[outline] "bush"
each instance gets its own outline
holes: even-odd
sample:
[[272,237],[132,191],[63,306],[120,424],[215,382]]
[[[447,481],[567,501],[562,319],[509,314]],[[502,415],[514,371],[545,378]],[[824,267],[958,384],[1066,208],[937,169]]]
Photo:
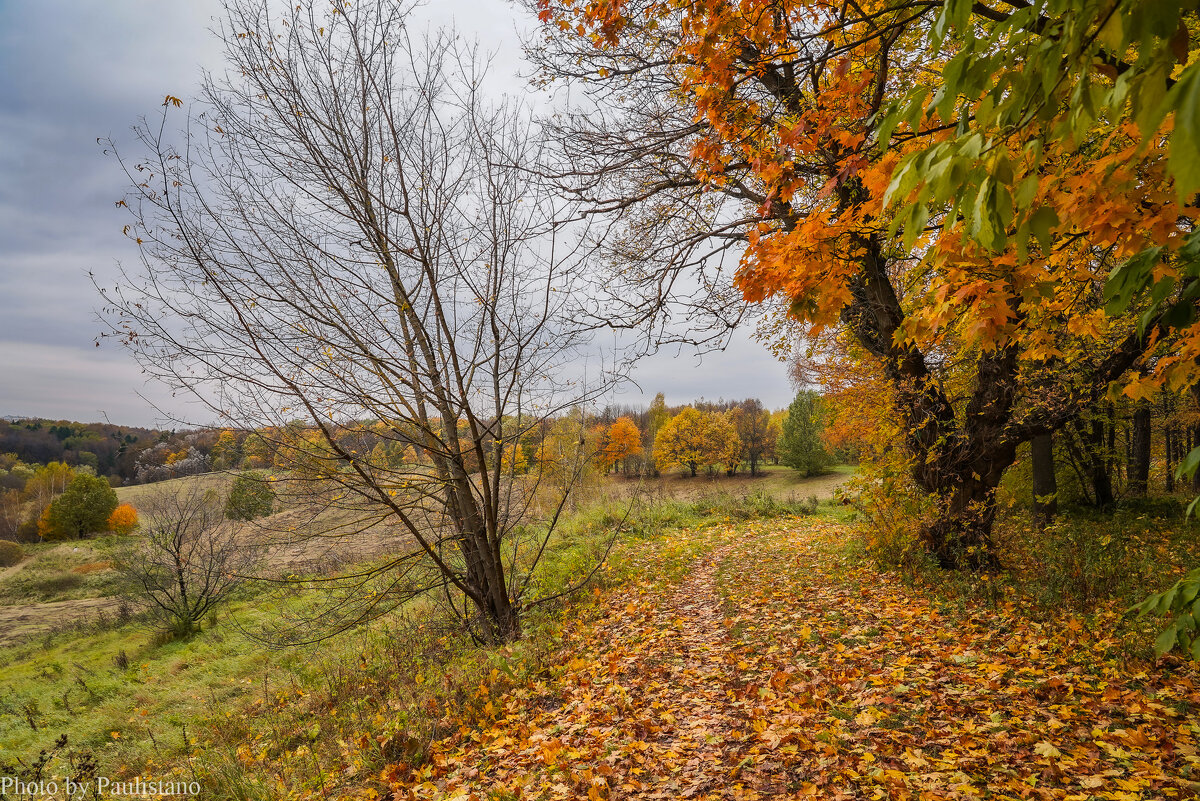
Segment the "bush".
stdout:
[[171,638],[187,637],[200,630],[200,622],[225,603],[254,565],[258,550],[237,540],[237,527],[224,524],[215,493],[192,486],[178,490],[158,490],[142,502],[145,515],[144,538],[126,542],[115,566],[124,579],[124,596],[127,601],[143,606],[165,635]]
[[269,483],[266,475],[259,471],[249,471],[236,477],[234,481],[225,505],[225,516],[233,520],[248,521],[271,514],[274,506],[275,494]]
[[138,516],[134,507],[127,503],[119,505],[112,513],[107,522],[108,530],[120,535],[126,535],[132,533],[138,526]]
[[0,540],[0,567],[7,567],[12,566],[20,562],[25,556],[24,550],[18,543],[7,540]]

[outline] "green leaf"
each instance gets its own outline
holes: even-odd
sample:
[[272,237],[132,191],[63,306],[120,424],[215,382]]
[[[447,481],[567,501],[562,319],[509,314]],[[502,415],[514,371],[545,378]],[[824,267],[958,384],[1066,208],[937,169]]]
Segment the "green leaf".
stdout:
[[916,239],[920,236],[929,217],[928,207],[924,204],[914,204],[906,222],[902,242],[904,250],[911,251]]
[[1040,206],[1030,217],[1029,224],[1037,240],[1044,256],[1049,256],[1053,244],[1052,231],[1060,222],[1057,212],[1049,206]]
[[1175,123],[1171,138],[1168,168],[1175,181],[1177,194],[1181,200],[1187,200],[1200,186],[1200,63],[1188,67],[1168,94],[1167,104],[1175,109],[1176,115]]
[[1099,32],[1099,40],[1107,46],[1109,50],[1115,53],[1119,53],[1124,49],[1125,41],[1125,33],[1122,14],[1119,10],[1110,16],[1109,20]]
[[1159,658],[1171,650],[1176,644],[1178,636],[1176,626],[1173,624],[1159,634],[1154,644],[1155,653]]
[[1200,466],[1200,446],[1191,450],[1185,457],[1176,470],[1176,479],[1191,478]]
[[1161,615],[1166,614],[1172,611],[1172,605],[1179,590],[1179,585],[1178,583],[1162,594],[1157,607],[1156,612]]
[[1022,180],[1017,190],[1015,197],[1018,207],[1022,209],[1028,208],[1036,196],[1039,186],[1039,176],[1035,174],[1031,174]]

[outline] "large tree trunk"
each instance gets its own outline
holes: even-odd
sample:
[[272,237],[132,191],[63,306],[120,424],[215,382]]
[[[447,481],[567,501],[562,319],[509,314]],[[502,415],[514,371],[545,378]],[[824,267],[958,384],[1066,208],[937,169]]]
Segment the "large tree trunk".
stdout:
[[1057,486],[1053,453],[1053,434],[1045,434],[1034,437],[1031,441],[1032,467],[1032,488],[1034,499],[1033,503],[1035,519],[1040,527],[1044,527],[1052,521],[1057,512]]
[[1132,429],[1127,472],[1129,495],[1136,497],[1143,497],[1147,494],[1151,457],[1152,411],[1148,401],[1143,400],[1138,402],[1132,418]]
[[958,442],[961,447],[939,448],[931,452],[915,470],[914,477],[922,488],[939,499],[938,518],[921,532],[922,539],[943,568],[993,571],[1001,568],[991,532],[997,515],[996,492],[1003,473],[1015,460],[1016,444],[995,432],[976,431],[971,439]]

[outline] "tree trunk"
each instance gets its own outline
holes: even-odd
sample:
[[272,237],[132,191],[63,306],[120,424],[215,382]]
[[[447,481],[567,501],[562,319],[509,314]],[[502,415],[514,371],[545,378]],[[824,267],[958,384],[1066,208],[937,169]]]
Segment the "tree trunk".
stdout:
[[1032,488],[1034,499],[1033,505],[1035,518],[1038,525],[1043,528],[1052,521],[1057,512],[1057,488],[1053,450],[1053,434],[1044,434],[1031,439],[1032,465]]
[[1174,429],[1169,424],[1164,427],[1164,435],[1165,443],[1164,447],[1165,455],[1165,491],[1168,493],[1173,493],[1175,489],[1175,482],[1174,475],[1175,465],[1174,465],[1177,447]]
[[996,515],[996,485],[982,477],[969,476],[960,479],[944,502],[937,520],[921,532],[928,548],[942,568],[993,571],[1000,567],[992,536],[992,529]]
[[1147,494],[1150,469],[1151,454],[1152,410],[1148,401],[1143,400],[1138,403],[1132,418],[1129,454],[1127,473],[1129,495],[1136,497],[1143,497]]
[[1093,502],[1097,508],[1106,508],[1112,505],[1115,499],[1107,460],[1104,452],[1105,428],[1102,420],[1093,418],[1090,428],[1090,438],[1084,431],[1081,424],[1076,423],[1076,428],[1079,434],[1079,441],[1083,446],[1087,458],[1088,478],[1093,490]]

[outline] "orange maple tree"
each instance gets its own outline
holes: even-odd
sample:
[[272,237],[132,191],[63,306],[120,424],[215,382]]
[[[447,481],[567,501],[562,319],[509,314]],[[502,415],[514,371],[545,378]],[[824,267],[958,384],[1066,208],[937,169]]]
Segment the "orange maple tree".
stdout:
[[[576,172],[575,190],[620,216],[629,234],[613,252],[657,264],[659,270],[623,268],[619,276],[656,291],[687,269],[741,247],[735,284],[746,300],[784,309],[811,347],[819,349],[829,328],[851,341],[853,354],[887,390],[918,488],[936,497],[941,512],[921,535],[944,567],[996,565],[991,539],[997,485],[1023,442],[1064,425],[1138,365],[1178,385],[1195,379],[1199,337],[1168,323],[1195,304],[1191,298],[1135,300],[1123,314],[1106,314],[1105,281],[1117,266],[1149,253],[1165,276],[1188,241],[1197,210],[1174,192],[1168,168],[1169,116],[1157,137],[1144,137],[1123,108],[1092,115],[1065,136],[1057,119],[1038,120],[1014,133],[990,109],[987,65],[967,88],[954,72],[974,68],[959,56],[960,40],[944,36],[946,14],[961,20],[959,4],[706,0],[536,0],[545,35],[541,65],[550,77],[585,78],[617,109],[599,122],[583,116],[567,124],[595,155]],[[968,184],[963,165],[985,172],[974,208],[907,202],[936,185]],[[1014,25],[1010,15],[980,4],[966,13],[971,25],[1052,42],[1052,34]],[[1084,90],[1117,76],[1051,72],[1050,78]],[[937,145],[954,139],[955,159],[931,160]],[[1148,392],[1146,377],[1126,387],[1134,398]],[[914,86],[929,102],[901,104]],[[1181,64],[1197,51],[1184,36]]]

